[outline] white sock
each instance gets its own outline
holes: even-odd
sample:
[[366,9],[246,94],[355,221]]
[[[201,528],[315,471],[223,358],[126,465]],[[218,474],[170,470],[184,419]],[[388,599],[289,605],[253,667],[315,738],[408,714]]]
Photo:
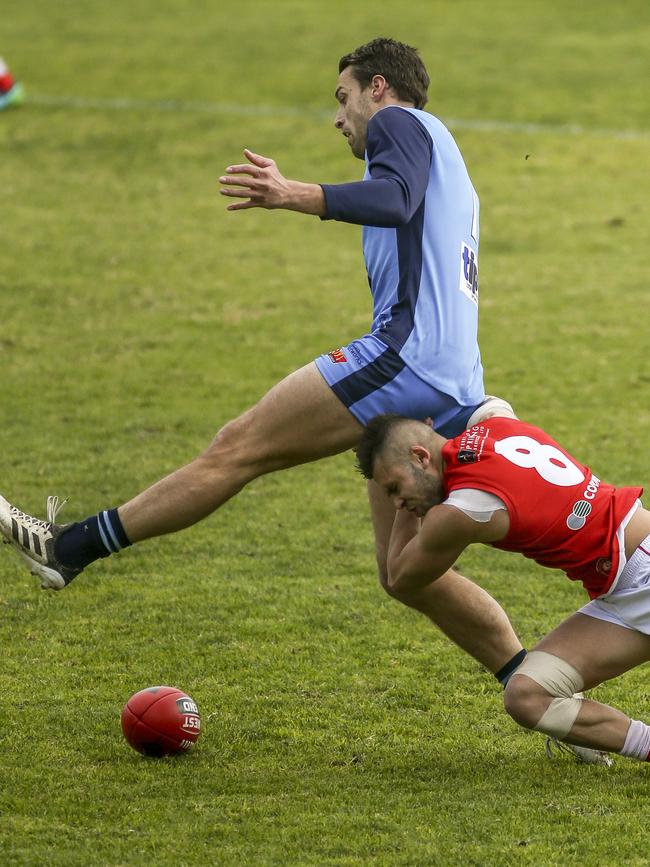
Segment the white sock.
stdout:
[[641,761],[650,761],[650,727],[641,721],[631,720],[624,745],[620,751],[620,755],[637,759]]

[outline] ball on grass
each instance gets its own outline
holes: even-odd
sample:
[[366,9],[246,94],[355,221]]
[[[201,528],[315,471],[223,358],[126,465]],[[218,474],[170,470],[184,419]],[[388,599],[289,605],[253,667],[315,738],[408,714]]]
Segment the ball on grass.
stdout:
[[191,697],[178,689],[166,686],[156,686],[141,690],[130,697],[122,710],[121,719],[122,731],[127,742],[137,751],[147,756],[161,757],[185,752],[193,746],[199,737],[201,729],[200,715],[196,704]]

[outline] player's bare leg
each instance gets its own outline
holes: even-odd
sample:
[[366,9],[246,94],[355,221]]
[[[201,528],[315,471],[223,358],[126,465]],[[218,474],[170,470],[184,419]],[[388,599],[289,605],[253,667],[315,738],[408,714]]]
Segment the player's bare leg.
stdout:
[[[634,630],[576,612],[540,642],[534,650],[550,655],[551,665],[555,658],[569,665],[580,677],[585,690],[621,674],[638,665],[650,660],[650,637]],[[630,730],[630,717],[615,708],[587,699],[567,698],[567,705],[578,702],[574,707],[577,714],[568,732],[558,736],[567,743],[620,753]],[[553,714],[547,715],[555,696],[536,680],[526,675],[526,666],[510,680],[505,695],[506,709],[521,725],[543,731]]]
[[0,531],[5,540],[16,548],[44,589],[62,589],[88,565],[98,558],[108,556],[135,542],[188,527],[210,514],[255,478],[266,473],[304,463],[344,451],[358,442],[363,428],[332,392],[312,362],[290,375],[275,386],[254,406],[238,418],[225,425],[205,452],[190,463],[155,484],[118,509],[103,511],[75,524],[63,526],[56,522],[57,498],[49,498],[47,521],[26,514],[0,496]]
[[395,514],[394,506],[383,490],[372,480],[367,485],[375,536],[376,554],[379,577],[383,588],[393,597],[424,614],[431,620],[454,642],[494,674],[498,672],[523,649],[505,612],[496,600],[484,590],[454,570],[450,571],[419,593],[411,595],[398,594],[388,590],[387,561],[388,544]]
[[[360,425],[332,392],[313,363],[290,375],[275,386],[252,408],[222,429],[206,452],[190,464],[157,483],[118,509],[125,531],[132,542],[181,529],[208,515],[236,493],[248,482],[262,474],[319,459],[352,448],[357,442],[362,430]],[[502,608],[481,588],[454,572],[450,572],[432,587],[412,598],[400,600],[426,614],[454,641],[494,673],[522,649]],[[383,562],[380,572],[385,582],[385,555],[395,510],[385,494],[375,485],[380,495],[371,504],[378,556]]]
[[313,362],[279,381],[253,408],[222,428],[206,451],[189,464],[158,482],[119,508],[120,519],[131,542],[180,530],[204,518],[241,490],[250,481],[266,473],[309,462],[347,450],[358,442],[363,428],[332,392]]

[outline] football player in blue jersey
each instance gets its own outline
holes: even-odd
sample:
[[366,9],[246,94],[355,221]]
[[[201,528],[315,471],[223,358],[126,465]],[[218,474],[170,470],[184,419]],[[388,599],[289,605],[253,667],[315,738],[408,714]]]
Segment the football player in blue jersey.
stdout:
[[[480,355],[477,342],[479,203],[460,153],[450,133],[438,119],[423,110],[430,78],[415,48],[382,37],[341,58],[335,95],[338,105],[334,127],[344,135],[353,154],[367,164],[363,181],[338,185],[305,184],[283,177],[274,161],[246,150],[246,164],[230,166],[221,179],[223,195],[233,199],[229,209],[280,208],[363,225],[363,250],[375,309],[369,333],[336,351],[325,354],[283,379],[241,416],[225,425],[201,455],[119,507],[102,511],[79,522],[65,525],[56,522],[57,499],[49,499],[47,521],[31,517],[0,497],[0,530],[19,552],[45,588],[62,589],[91,562],[148,538],[181,530],[208,516],[258,476],[332,455],[356,447],[368,419],[388,410],[413,418],[434,417],[439,433],[448,438],[492,412],[494,402],[485,399]],[[443,578],[416,593],[390,593],[426,615],[457,643],[505,683],[525,655],[504,611],[490,595],[452,569]],[[373,481],[368,484],[381,584],[387,591],[386,553],[395,512],[392,503]]]

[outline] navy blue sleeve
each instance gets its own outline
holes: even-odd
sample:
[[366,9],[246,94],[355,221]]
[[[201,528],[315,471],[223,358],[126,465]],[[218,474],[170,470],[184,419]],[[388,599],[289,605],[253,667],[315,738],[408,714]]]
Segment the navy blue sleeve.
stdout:
[[388,107],[377,112],[369,121],[366,146],[370,176],[369,180],[337,185],[321,185],[325,196],[327,212],[326,218],[363,225],[385,227],[397,227],[405,225],[411,218],[423,200],[428,183],[433,149],[431,137],[425,128],[412,113],[396,107]]

